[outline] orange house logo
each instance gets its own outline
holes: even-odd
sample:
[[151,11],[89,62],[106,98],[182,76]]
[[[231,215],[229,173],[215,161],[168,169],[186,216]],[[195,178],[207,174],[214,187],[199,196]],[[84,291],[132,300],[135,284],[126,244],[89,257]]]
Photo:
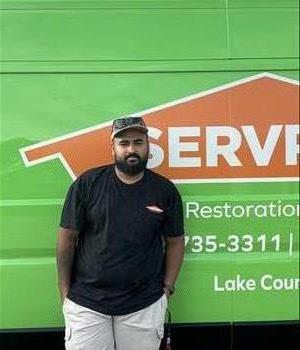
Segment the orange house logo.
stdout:
[[[199,93],[131,115],[132,116],[143,116],[149,128],[151,158],[148,163],[148,167],[178,183],[183,182],[231,182],[278,181],[297,181],[299,177],[299,82],[269,73],[263,73]],[[32,166],[44,162],[59,158],[73,180],[87,169],[111,163],[110,142],[111,121],[84,129],[20,149],[21,156],[26,166]]]

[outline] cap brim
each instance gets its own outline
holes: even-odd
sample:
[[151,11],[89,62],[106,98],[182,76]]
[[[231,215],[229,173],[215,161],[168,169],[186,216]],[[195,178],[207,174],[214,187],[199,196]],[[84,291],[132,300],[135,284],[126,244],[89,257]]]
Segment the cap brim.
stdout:
[[130,125],[132,126],[127,126],[119,130],[117,130],[113,131],[111,135],[111,139],[112,139],[117,136],[117,135],[122,133],[122,132],[127,130],[129,129],[133,129],[138,130],[146,134],[147,132],[148,134],[148,128],[140,125]]

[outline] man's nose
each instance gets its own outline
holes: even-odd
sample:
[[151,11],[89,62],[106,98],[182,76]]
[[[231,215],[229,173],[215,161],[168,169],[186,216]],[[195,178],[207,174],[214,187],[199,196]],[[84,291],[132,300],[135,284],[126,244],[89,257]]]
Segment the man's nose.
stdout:
[[132,143],[130,143],[127,148],[127,152],[130,153],[135,153],[136,152],[136,148],[134,144]]

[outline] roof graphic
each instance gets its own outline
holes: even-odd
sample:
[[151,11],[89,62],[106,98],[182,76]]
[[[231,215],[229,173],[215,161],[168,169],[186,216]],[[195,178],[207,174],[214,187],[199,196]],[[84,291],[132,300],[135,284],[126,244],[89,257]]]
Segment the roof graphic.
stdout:
[[[132,114],[130,116],[143,116],[150,129],[150,142],[160,147],[164,153],[163,159],[159,165],[155,167],[155,171],[162,173],[175,182],[286,181],[294,181],[298,179],[298,164],[287,164],[285,160],[287,143],[285,139],[289,130],[285,125],[299,125],[299,82],[285,77],[269,73],[262,73],[192,95],[161,105]],[[112,162],[110,151],[110,136],[111,121],[109,121],[19,149],[25,165],[32,166],[47,161],[59,158],[73,180],[87,169]],[[208,161],[212,147],[207,142],[209,133],[216,132],[224,127],[241,138],[240,147],[234,152],[241,165],[230,165],[223,156],[219,156],[217,166],[212,166]],[[182,148],[181,158],[199,158],[199,166],[187,166],[178,164],[173,167],[170,160],[170,151],[180,153],[176,148],[179,141],[174,144],[170,139],[176,130],[189,130],[190,134],[181,134],[180,142],[193,145]],[[270,151],[268,164],[259,167],[256,161],[255,147],[250,144],[246,131],[254,137],[256,148],[262,153]],[[218,139],[221,145],[229,142],[225,135],[219,134]]]

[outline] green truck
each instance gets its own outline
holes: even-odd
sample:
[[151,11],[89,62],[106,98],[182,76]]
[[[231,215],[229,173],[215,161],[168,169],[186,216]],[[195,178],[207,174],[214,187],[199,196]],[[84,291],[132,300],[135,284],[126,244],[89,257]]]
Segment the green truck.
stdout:
[[[64,197],[71,182],[85,170],[111,162],[108,137],[112,119],[127,115],[142,115],[150,128],[151,158],[148,167],[173,180],[182,194],[184,203],[186,252],[184,263],[171,304],[174,338],[183,345],[190,333],[209,326],[226,329],[226,338],[232,347],[233,334],[239,325],[287,325],[290,330],[299,323],[299,1],[218,0],[208,1],[41,1],[1,1],[1,200],[0,265],[1,269],[0,320],[1,336],[6,342],[9,335],[35,334],[39,332],[62,334],[63,320],[57,286],[55,254],[56,234]],[[196,349],[203,343],[197,337],[189,336]],[[208,344],[218,344],[212,331]],[[288,335],[292,347],[297,339]]]

